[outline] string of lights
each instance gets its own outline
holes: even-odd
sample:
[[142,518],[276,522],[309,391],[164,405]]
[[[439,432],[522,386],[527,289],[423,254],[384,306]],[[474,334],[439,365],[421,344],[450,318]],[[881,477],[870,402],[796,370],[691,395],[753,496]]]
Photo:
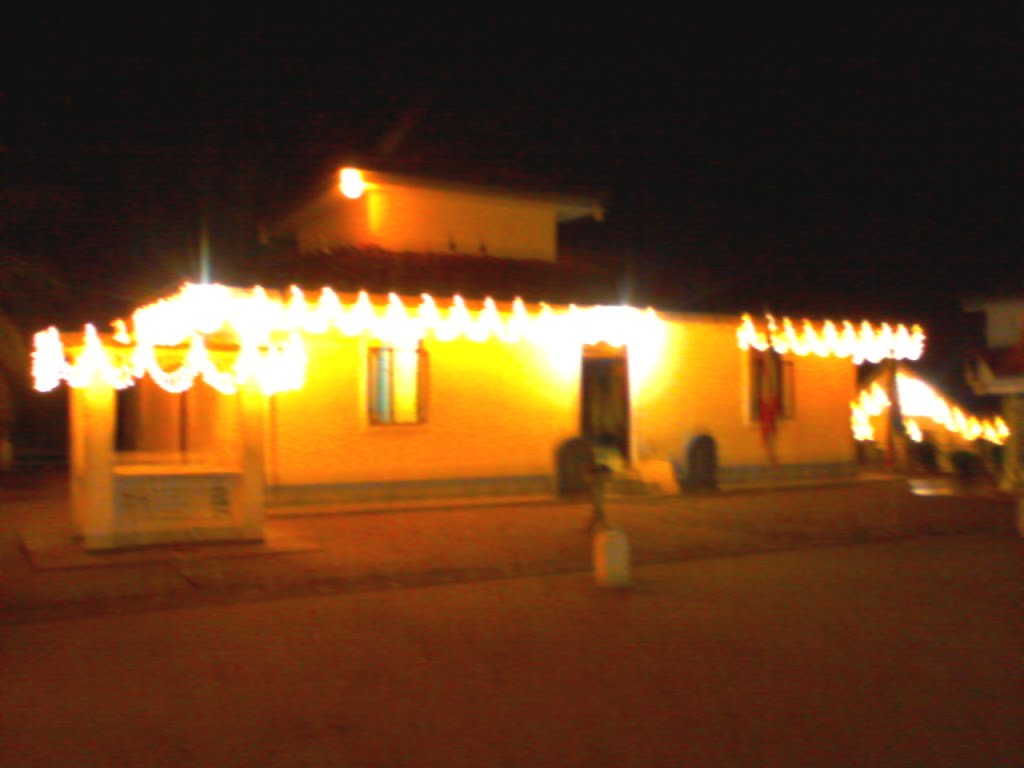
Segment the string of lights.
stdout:
[[882,324],[877,327],[866,321],[856,325],[849,321],[835,322],[826,320],[817,326],[805,318],[798,325],[788,317],[777,320],[771,315],[766,315],[763,329],[757,327],[751,315],[744,315],[736,334],[740,348],[764,351],[770,348],[780,354],[792,353],[802,357],[811,354],[821,357],[851,358],[858,365],[865,361],[875,363],[886,359],[905,360],[917,360],[923,354],[925,338],[924,330],[918,325],[911,326]]
[[[396,293],[377,303],[362,291],[347,305],[328,287],[311,301],[295,286],[282,298],[273,298],[261,287],[239,289],[218,285],[185,284],[177,294],[136,310],[129,321],[116,320],[109,341],[104,341],[93,326],[87,326],[79,343],[65,343],[57,329],[51,327],[34,335],[33,374],[36,389],[49,392],[63,382],[78,389],[98,380],[121,390],[147,375],[167,392],[184,392],[200,378],[225,395],[252,381],[266,394],[302,389],[308,360],[302,334],[321,334],[334,330],[349,337],[363,335],[397,347],[411,347],[430,335],[441,342],[462,338],[479,343],[494,338],[509,343],[527,342],[544,345],[605,343],[617,347],[642,338],[659,320],[653,311],[624,307],[570,307],[558,311],[543,303],[531,312],[518,297],[505,312],[489,297],[478,310],[471,310],[460,296],[453,296],[448,307],[442,310],[433,297],[423,293],[418,306],[410,307]],[[210,351],[211,342],[237,350],[233,363],[225,368],[217,366]],[[175,365],[163,367],[160,357],[175,357]]]
[[[1011,433],[1003,418],[982,419],[966,413],[961,409],[945,400],[938,392],[922,380],[900,373],[897,376],[897,391],[904,428],[912,441],[921,442],[925,437],[919,420],[928,419],[968,441],[980,439],[999,445],[1004,444]],[[855,439],[859,441],[870,441],[875,439],[875,428],[872,420],[887,412],[892,405],[889,395],[877,381],[865,388],[851,404],[851,425]]]

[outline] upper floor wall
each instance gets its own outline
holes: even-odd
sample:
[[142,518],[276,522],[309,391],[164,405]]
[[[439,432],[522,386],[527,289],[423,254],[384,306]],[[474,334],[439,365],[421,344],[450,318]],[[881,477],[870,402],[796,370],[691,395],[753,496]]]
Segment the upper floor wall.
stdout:
[[282,228],[294,235],[300,251],[309,253],[342,246],[395,252],[449,254],[554,262],[557,255],[557,227],[559,222],[588,217],[601,218],[601,204],[596,198],[539,194],[488,186],[465,185],[407,176],[347,168],[339,172],[338,184],[288,219]]

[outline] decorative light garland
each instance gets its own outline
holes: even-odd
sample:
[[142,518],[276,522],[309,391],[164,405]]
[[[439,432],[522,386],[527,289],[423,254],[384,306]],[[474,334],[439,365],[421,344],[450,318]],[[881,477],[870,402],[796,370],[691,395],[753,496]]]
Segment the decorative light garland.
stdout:
[[[923,441],[923,433],[917,419],[929,419],[968,441],[980,439],[999,445],[1005,444],[1011,432],[1002,418],[982,419],[967,414],[958,407],[952,405],[924,381],[899,372],[897,376],[897,389],[904,426],[910,439],[916,442]],[[851,404],[851,424],[855,440],[869,441],[874,439],[875,434],[871,419],[879,416],[891,406],[891,400],[880,383],[876,382],[861,392]]]
[[762,352],[770,348],[780,354],[793,353],[799,356],[812,354],[822,357],[850,358],[858,365],[865,361],[875,363],[885,359],[901,359],[916,360],[923,354],[925,337],[923,330],[919,325],[894,327],[886,323],[876,327],[865,321],[856,326],[851,321],[842,321],[839,325],[827,319],[817,327],[808,319],[801,320],[799,327],[789,317],[778,321],[771,315],[765,315],[765,330],[758,329],[750,315],[745,314],[737,331],[737,337],[740,348],[746,350],[752,348]]
[[[49,392],[63,382],[77,389],[98,381],[122,390],[147,375],[168,392],[183,392],[199,378],[222,393],[231,394],[247,383],[254,383],[266,394],[302,389],[308,360],[302,334],[323,334],[333,329],[346,336],[365,335],[397,347],[413,346],[429,335],[442,342],[462,338],[479,343],[494,338],[509,343],[529,342],[542,345],[606,343],[618,347],[644,338],[659,320],[653,311],[625,307],[572,307],[560,312],[543,303],[532,314],[521,299],[515,299],[509,311],[501,312],[492,298],[485,299],[479,311],[471,311],[460,296],[453,296],[450,307],[442,311],[432,297],[424,293],[417,308],[408,308],[397,294],[389,294],[386,303],[375,305],[365,291],[346,306],[329,287],[311,302],[298,287],[292,287],[284,299],[271,298],[262,287],[235,289],[219,285],[185,284],[177,294],[136,310],[129,324],[117,319],[109,344],[103,342],[93,326],[86,326],[77,357],[72,361],[56,327],[36,333],[33,355],[33,375],[36,389]],[[238,347],[234,363],[224,370],[211,359],[207,339]],[[169,371],[158,362],[158,350],[177,350],[182,361]]]

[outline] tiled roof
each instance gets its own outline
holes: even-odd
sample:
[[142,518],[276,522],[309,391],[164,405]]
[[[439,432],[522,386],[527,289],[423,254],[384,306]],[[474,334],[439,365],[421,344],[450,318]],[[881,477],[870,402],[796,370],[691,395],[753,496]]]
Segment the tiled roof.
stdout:
[[545,198],[556,197],[589,198],[606,203],[609,194],[607,189],[568,183],[551,177],[526,172],[519,168],[498,165],[482,166],[477,162],[450,155],[438,155],[417,157],[406,155],[400,158],[378,155],[349,156],[344,164],[369,171],[439,183],[498,189]]
[[407,295],[427,293],[440,297],[457,293],[467,298],[491,297],[510,300],[516,297],[529,301],[545,301],[550,303],[621,304],[618,279],[611,269],[605,266],[504,259],[479,255],[403,253],[340,247],[312,254],[302,254],[293,250],[269,252],[239,268],[231,281],[236,284],[259,284],[269,288],[296,285],[305,289],[315,289],[326,285],[340,291],[394,292]]

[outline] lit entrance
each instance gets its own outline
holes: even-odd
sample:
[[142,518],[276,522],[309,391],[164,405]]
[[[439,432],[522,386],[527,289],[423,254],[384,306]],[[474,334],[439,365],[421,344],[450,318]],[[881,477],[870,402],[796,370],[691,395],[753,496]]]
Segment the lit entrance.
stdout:
[[616,467],[628,464],[630,439],[629,396],[627,354],[625,347],[616,348],[605,344],[583,346],[581,378],[581,434],[594,448],[596,461]]

